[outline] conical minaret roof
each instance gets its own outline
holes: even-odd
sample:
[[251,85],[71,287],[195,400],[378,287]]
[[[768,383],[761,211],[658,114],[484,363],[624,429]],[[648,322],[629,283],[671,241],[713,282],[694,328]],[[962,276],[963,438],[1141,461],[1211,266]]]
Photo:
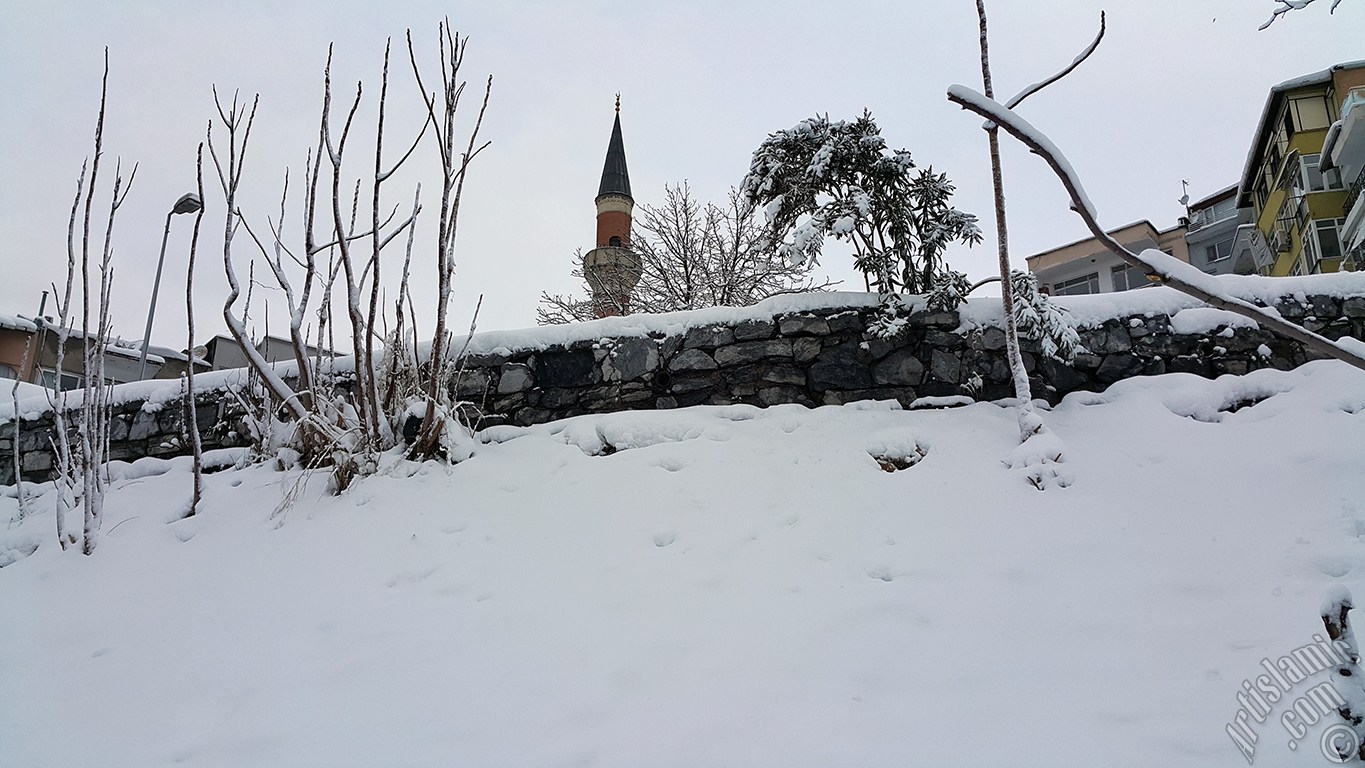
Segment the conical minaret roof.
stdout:
[[633,201],[631,192],[619,114],[619,95],[616,104],[616,114],[597,197],[612,195],[622,196]]

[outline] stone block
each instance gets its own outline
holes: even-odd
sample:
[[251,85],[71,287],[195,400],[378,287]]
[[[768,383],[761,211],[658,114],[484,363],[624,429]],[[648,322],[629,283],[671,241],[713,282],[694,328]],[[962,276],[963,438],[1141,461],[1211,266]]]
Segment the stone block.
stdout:
[[638,379],[656,370],[659,364],[658,344],[651,338],[626,338],[618,341],[603,364],[603,373],[607,379],[615,381],[630,381]]
[[785,316],[779,320],[779,334],[785,337],[792,336],[821,336],[828,335],[831,331],[829,324],[825,318],[807,314]]
[[888,355],[874,365],[872,375],[872,382],[879,386],[916,386],[923,382],[925,367],[910,348],[903,348]]
[[491,375],[488,370],[480,368],[468,368],[458,373],[453,384],[457,399],[471,399],[482,398],[489,389],[491,381]]
[[1141,372],[1145,364],[1143,359],[1129,353],[1115,353],[1106,356],[1096,372],[1096,377],[1107,384],[1115,381],[1137,375]]
[[793,358],[797,363],[804,364],[814,360],[819,354],[822,348],[822,341],[818,338],[799,338],[792,341],[792,350]]
[[683,349],[704,348],[709,349],[733,343],[736,338],[733,329],[720,325],[689,328],[684,337],[683,344]]
[[741,342],[717,349],[715,353],[715,361],[722,366],[739,365],[771,358],[791,358],[793,348],[791,339],[772,339],[764,341]]
[[775,324],[768,320],[747,320],[739,323],[733,328],[734,338],[738,341],[756,340],[772,338],[776,328]]
[[854,310],[835,314],[826,318],[828,330],[832,333],[862,333],[865,329],[865,324],[860,314]]
[[531,368],[527,365],[520,363],[505,363],[501,367],[496,393],[503,395],[520,392],[530,389],[534,384],[534,378]]
[[956,384],[960,381],[961,362],[958,357],[950,352],[939,349],[934,349],[931,354],[930,363],[930,377],[935,381]]
[[578,350],[547,352],[540,355],[538,361],[539,385],[549,388],[565,388],[587,386],[600,382],[600,378],[591,348]]
[[988,327],[981,332],[979,338],[979,344],[981,349],[992,351],[1000,351],[1006,349],[1006,334],[1002,329],[994,327]]
[[144,440],[153,436],[158,431],[157,420],[157,414],[141,410],[135,414],[126,439],[133,441]]
[[699,349],[685,350],[669,361],[668,371],[679,372],[715,370],[718,366],[717,362],[707,353]]
[[808,374],[808,385],[814,391],[824,391],[834,389],[866,389],[872,385],[871,371],[861,362],[859,344],[855,342],[848,342],[843,344],[823,350],[810,367]]

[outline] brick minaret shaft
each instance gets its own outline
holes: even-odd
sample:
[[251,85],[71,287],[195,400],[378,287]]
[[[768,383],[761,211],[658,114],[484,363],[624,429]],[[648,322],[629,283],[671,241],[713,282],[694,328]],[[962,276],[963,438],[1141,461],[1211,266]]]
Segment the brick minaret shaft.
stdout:
[[629,314],[631,292],[640,279],[641,267],[639,256],[630,250],[631,234],[631,218],[634,202],[631,193],[620,120],[620,98],[617,94],[616,113],[597,196],[595,200],[597,215],[596,248],[584,255],[584,272],[591,288],[594,313],[598,318]]

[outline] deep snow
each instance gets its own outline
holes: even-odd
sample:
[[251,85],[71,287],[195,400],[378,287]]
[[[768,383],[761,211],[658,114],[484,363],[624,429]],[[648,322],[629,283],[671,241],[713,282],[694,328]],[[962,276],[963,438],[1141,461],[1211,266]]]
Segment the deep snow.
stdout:
[[[1182,374],[1122,381],[1103,394],[1071,395],[1045,418],[1066,444],[1071,487],[1038,492],[1002,463],[1016,439],[1013,412],[991,404],[906,412],[882,403],[820,408],[735,406],[617,414],[490,431],[474,457],[450,469],[432,463],[365,480],[343,497],[328,497],[318,474],[282,514],[275,507],[301,476],[261,466],[209,475],[201,515],[175,522],[191,492],[185,459],[121,466],[107,502],[104,538],[92,558],[57,550],[49,493],[19,522],[15,498],[0,496],[0,586],[0,766],[1237,766],[1247,762],[1224,728],[1236,715],[1241,682],[1322,632],[1317,608],[1327,590],[1344,586],[1365,597],[1365,375],[1339,362],[1315,362],[1290,373],[1268,370],[1210,381]],[[1257,729],[1256,765],[1321,765],[1316,728],[1294,752],[1276,713]],[[873,455],[914,465],[888,474]]]

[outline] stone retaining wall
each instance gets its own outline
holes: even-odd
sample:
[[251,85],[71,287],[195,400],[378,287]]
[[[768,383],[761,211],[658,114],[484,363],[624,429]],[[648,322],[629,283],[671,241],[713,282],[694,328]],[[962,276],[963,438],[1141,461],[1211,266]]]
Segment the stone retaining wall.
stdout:
[[[876,309],[864,307],[811,310],[725,324],[692,327],[678,333],[598,339],[529,350],[469,355],[453,386],[458,397],[471,403],[478,428],[499,424],[528,425],[589,413],[743,403],[765,406],[786,403],[814,406],[868,399],[894,399],[906,406],[923,397],[966,396],[988,401],[1013,396],[1002,330],[992,327],[961,331],[957,312],[922,312],[911,316],[901,335],[887,340],[866,332]],[[1176,334],[1167,315],[1116,318],[1080,333],[1087,351],[1069,365],[1041,357],[1036,342],[1022,342],[1034,396],[1055,402],[1074,390],[1101,390],[1114,381],[1138,375],[1185,372],[1208,377],[1269,367],[1289,370],[1314,357],[1293,341],[1256,328],[1220,326],[1198,334]],[[183,454],[183,408],[148,409],[135,402],[117,408],[111,435],[111,459]],[[1309,297],[1302,302],[1284,298],[1276,305],[1281,314],[1333,339],[1347,334],[1365,340],[1365,298]],[[200,394],[199,414],[206,448],[245,444],[242,414],[234,400],[212,392]],[[47,480],[52,466],[50,413],[25,423],[19,437],[25,479]],[[0,426],[0,484],[12,484],[12,422]]]

